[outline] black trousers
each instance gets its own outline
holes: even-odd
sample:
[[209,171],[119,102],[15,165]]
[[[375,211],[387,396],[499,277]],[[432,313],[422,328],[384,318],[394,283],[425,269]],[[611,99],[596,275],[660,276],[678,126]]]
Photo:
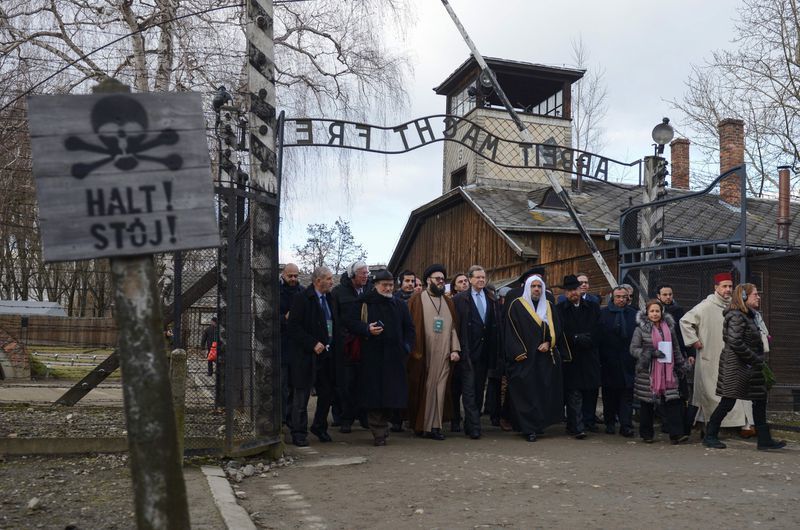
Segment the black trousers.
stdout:
[[462,399],[463,379],[462,370],[463,364],[461,361],[456,363],[451,364],[451,397],[452,405],[451,424],[460,424],[462,420],[461,405]]
[[602,392],[602,396],[605,425],[615,426],[617,419],[623,429],[632,429],[632,412],[633,388],[611,388],[603,387]]
[[[736,402],[736,398],[731,398],[723,397],[709,419],[707,432],[714,425],[718,431],[721,424],[725,417],[734,407]],[[752,403],[754,423],[756,427],[762,427],[767,425],[766,412],[766,400],[753,400]]]
[[[683,408],[681,399],[676,399],[662,403],[660,407],[663,413],[663,418],[671,440],[678,439],[681,435],[685,434],[683,422]],[[655,436],[654,429],[655,403],[640,402],[640,418],[639,431],[642,439],[651,439]]]
[[290,365],[281,363],[281,386],[282,408],[282,416],[283,420],[287,425],[291,425],[291,401],[293,392],[289,383],[290,381]]
[[595,427],[596,421],[596,412],[599,388],[595,388],[591,389],[581,389],[582,399],[582,409],[583,423],[585,428]]
[[[464,429],[466,434],[481,433],[480,414],[480,407],[476,390],[479,385],[477,381],[480,376],[479,369],[480,362],[474,362],[468,357],[464,357],[456,364],[460,365],[459,369],[461,393],[461,397],[464,408]],[[483,373],[484,380],[486,372],[484,368]],[[484,389],[481,386],[481,395]]]
[[351,426],[357,418],[363,424],[367,424],[367,411],[358,407],[357,403],[358,381],[358,365],[354,364],[345,364],[342,371],[343,380],[337,387],[337,393],[338,399],[341,409],[340,421],[341,425]]
[[565,389],[565,401],[567,416],[567,430],[571,433],[576,434],[584,431],[587,427],[594,426],[596,422],[596,405],[598,394],[598,389]]
[[484,407],[484,413],[489,415],[492,421],[499,421],[501,414],[501,378],[492,376],[488,378],[486,390],[486,397]]
[[[328,357],[327,359],[318,359],[317,363],[314,383],[317,399],[317,404],[312,426],[316,430],[326,432],[328,426],[327,419],[334,393],[333,377],[330,365],[333,361]],[[308,430],[308,416],[307,409],[310,396],[311,388],[294,388],[291,411],[291,431],[293,439],[306,439]]]

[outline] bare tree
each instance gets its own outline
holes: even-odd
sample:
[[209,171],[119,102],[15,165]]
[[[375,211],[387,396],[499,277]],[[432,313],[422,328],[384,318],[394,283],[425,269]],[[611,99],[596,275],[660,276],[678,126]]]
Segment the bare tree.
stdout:
[[342,273],[350,263],[360,260],[365,260],[367,255],[362,246],[356,243],[348,222],[339,217],[330,228],[325,224],[310,224],[307,228],[308,239],[302,246],[295,245],[293,248],[304,271],[310,272],[315,268],[321,266],[328,266],[336,274]]
[[605,81],[605,71],[599,68],[589,69],[589,62],[590,54],[581,36],[571,42],[572,50],[572,60],[576,68],[588,70],[583,78],[573,85],[572,100],[572,108],[573,148],[583,151],[599,152],[604,146],[602,123],[607,111],[607,87]]
[[[774,191],[777,185],[776,166],[790,164],[800,167],[800,153],[797,142],[800,129],[800,17],[796,0],[744,0],[735,29],[734,50],[716,50],[704,65],[694,66],[686,84],[687,89],[682,99],[670,102],[684,114],[683,122],[693,134],[692,140],[704,156],[704,165],[713,167],[718,161],[718,121],[727,118],[738,118],[745,122],[745,160],[748,164],[749,192],[757,196]],[[701,183],[709,182],[718,175],[716,171],[709,171],[695,179]],[[796,176],[793,180],[793,190],[798,187]]]
[[[154,0],[148,3],[131,0],[31,0],[0,3],[0,108],[6,107],[0,118],[0,196],[5,201],[0,224],[0,293],[11,298],[36,297],[62,302],[72,314],[103,313],[110,302],[107,289],[108,272],[106,262],[42,264],[25,121],[24,95],[32,91],[51,93],[82,93],[102,78],[113,77],[132,86],[135,91],[198,91],[209,94],[220,85],[231,87],[236,103],[244,108],[246,45],[244,31],[246,21],[240,0]],[[406,77],[411,71],[405,56],[388,48],[384,39],[393,29],[401,34],[410,21],[407,0],[361,0],[352,2],[317,0],[313,2],[277,3],[275,11],[275,69],[278,105],[294,116],[327,115],[360,120],[369,115],[383,118],[407,105]]]

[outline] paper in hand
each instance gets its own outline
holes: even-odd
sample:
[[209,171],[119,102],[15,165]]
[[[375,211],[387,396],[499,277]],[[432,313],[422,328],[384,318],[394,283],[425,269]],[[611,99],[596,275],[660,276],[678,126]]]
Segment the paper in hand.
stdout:
[[673,360],[673,356],[672,343],[665,341],[660,341],[658,344],[658,350],[664,354],[664,358],[657,358],[658,362],[663,363],[671,363]]

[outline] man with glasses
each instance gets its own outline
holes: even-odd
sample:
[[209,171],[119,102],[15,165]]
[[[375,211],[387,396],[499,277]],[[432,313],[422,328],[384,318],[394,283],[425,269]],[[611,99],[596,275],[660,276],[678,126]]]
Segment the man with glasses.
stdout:
[[[587,274],[583,272],[579,272],[574,275],[579,283],[579,288],[580,298],[588,302],[593,302],[600,305],[601,301],[599,296],[589,293],[590,285],[589,278]],[[566,294],[560,294],[556,303],[561,304],[568,300]]]
[[603,410],[607,434],[615,434],[617,418],[620,424],[620,435],[633,438],[632,412],[633,390],[635,367],[635,360],[630,354],[630,345],[636,325],[636,310],[629,303],[630,294],[624,287],[620,286],[613,289],[610,303],[601,309],[600,318],[599,351],[600,355]]
[[436,440],[445,440],[442,428],[446,407],[447,391],[451,363],[460,361],[460,345],[457,333],[457,320],[455,308],[451,299],[444,296],[446,271],[444,265],[436,264],[427,268],[422,278],[427,285],[427,289],[412,296],[409,301],[408,305],[416,333],[415,343],[407,365],[409,389],[408,414],[409,424],[417,434]]

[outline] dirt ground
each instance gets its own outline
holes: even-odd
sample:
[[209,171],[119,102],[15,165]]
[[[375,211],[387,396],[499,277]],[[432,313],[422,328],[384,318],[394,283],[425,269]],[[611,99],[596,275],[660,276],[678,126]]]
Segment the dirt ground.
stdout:
[[277,479],[253,479],[238,485],[248,496],[242,503],[262,528],[502,528],[640,528],[644,527],[683,528],[800,528],[800,454],[797,443],[782,452],[757,452],[755,442],[731,439],[727,450],[708,450],[700,444],[696,433],[688,445],[671,446],[664,435],[651,445],[617,435],[595,434],[581,441],[563,435],[563,427],[554,426],[536,443],[528,443],[520,437],[488,426],[481,440],[473,441],[455,433],[442,442],[417,438],[408,433],[392,434],[386,447],[373,448],[369,432],[358,429],[347,435],[331,430],[335,442],[321,445],[312,435],[310,449],[290,449],[300,460]]

